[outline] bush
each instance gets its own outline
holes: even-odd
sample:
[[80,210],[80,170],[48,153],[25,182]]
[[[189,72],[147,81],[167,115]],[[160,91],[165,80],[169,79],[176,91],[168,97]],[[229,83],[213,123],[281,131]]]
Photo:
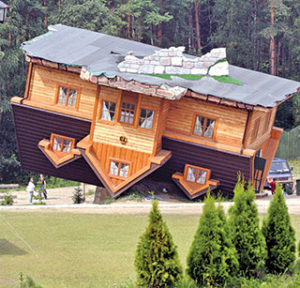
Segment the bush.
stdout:
[[1,205],[4,206],[9,206],[13,205],[14,201],[12,195],[11,195],[8,193],[6,193],[6,194],[1,202]]
[[152,209],[149,215],[149,224],[145,232],[140,239],[137,247],[135,259],[135,266],[137,273],[137,283],[139,287],[175,287],[182,276],[182,268],[180,264],[177,252],[177,249],[173,242],[172,237],[164,221],[158,208],[158,201],[154,200],[152,203]]
[[27,276],[25,281],[24,282],[23,275],[24,274],[20,273],[20,286],[19,284],[18,288],[42,288],[42,286],[36,284],[33,279],[29,276]]
[[248,187],[246,191],[244,188],[244,182],[238,176],[238,181],[234,189],[234,205],[229,210],[229,218],[228,222],[233,243],[236,248],[241,274],[248,277],[257,275],[264,267],[266,255],[266,245],[264,237],[259,227],[259,221],[257,208],[254,202],[255,194],[251,183],[248,183]]
[[80,185],[79,183],[77,187],[75,187],[73,196],[72,197],[73,203],[75,204],[79,204],[83,202],[84,202],[83,194],[81,193],[82,189],[81,190]]
[[268,215],[263,224],[263,233],[265,237],[266,241],[267,249],[267,253],[266,266],[269,272],[274,273],[282,273],[288,269],[292,270],[291,269],[295,259],[296,246],[295,243],[295,231],[291,225],[290,218],[288,213],[288,209],[285,202],[282,189],[280,185],[276,185],[276,190],[268,210]]
[[235,254],[236,252],[232,244],[226,225],[226,218],[222,206],[216,208],[214,199],[209,195],[205,200],[205,204],[203,208],[203,212],[200,218],[199,226],[196,232],[187,260],[187,272],[191,278],[195,280],[198,284],[216,287],[224,284],[226,280],[238,270],[238,262]]

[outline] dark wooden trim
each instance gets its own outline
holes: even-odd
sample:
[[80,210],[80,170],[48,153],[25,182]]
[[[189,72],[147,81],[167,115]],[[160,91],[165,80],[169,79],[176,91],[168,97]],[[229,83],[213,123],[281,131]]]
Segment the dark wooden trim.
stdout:
[[24,100],[29,98],[31,83],[32,76],[33,70],[33,65],[34,65],[31,61],[29,65],[29,70],[28,72],[26,86],[25,90],[24,97],[21,101],[21,105],[22,104]]
[[52,164],[55,168],[60,168],[73,162],[74,161],[75,161],[80,158],[81,158],[81,155],[77,155],[75,154],[73,158],[58,165],[53,161],[51,157],[46,153],[45,148],[39,145],[38,146],[38,147],[46,157]]
[[246,122],[243,136],[241,149],[240,153],[243,154],[243,150],[245,149],[246,145],[246,135],[249,128],[248,125],[249,127],[249,122],[251,113],[248,109],[247,112],[247,118]]

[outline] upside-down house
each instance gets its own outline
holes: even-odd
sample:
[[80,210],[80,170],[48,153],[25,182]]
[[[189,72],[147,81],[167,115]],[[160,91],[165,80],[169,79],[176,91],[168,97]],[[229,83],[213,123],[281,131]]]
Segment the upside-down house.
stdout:
[[299,91],[300,83],[230,65],[227,61],[225,48],[213,49],[210,53],[197,57],[185,54],[183,47],[164,49],[124,39],[58,24],[49,27],[49,32],[23,44],[22,48],[30,65],[24,98],[15,97],[11,100],[21,164],[24,169],[105,187],[112,197],[116,197],[138,183],[145,180],[165,182],[184,193],[191,199],[201,196],[209,190],[219,189],[225,194],[231,194],[239,172],[254,183],[257,193],[261,190],[277,148],[282,130],[273,126],[278,105]]

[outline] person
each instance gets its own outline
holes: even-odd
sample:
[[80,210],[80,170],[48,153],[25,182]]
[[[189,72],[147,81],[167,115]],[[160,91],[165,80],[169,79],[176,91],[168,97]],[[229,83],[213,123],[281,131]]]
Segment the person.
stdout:
[[[44,196],[45,200],[47,200],[47,195],[46,186],[46,182],[43,174],[40,174],[40,178],[41,184],[40,189]],[[40,192],[40,196],[41,198],[41,194]]]
[[29,204],[32,204],[32,200],[34,192],[35,187],[33,178],[31,177],[29,181],[28,185],[26,189],[29,194]]
[[276,181],[273,179],[271,183],[270,183],[272,195],[273,195],[276,189]]

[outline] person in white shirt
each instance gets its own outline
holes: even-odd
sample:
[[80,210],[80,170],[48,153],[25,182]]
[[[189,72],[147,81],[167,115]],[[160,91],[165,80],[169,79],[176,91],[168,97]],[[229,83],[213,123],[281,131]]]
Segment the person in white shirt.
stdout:
[[29,203],[32,204],[32,200],[34,192],[34,189],[35,187],[33,178],[30,178],[28,185],[26,189],[29,194]]

